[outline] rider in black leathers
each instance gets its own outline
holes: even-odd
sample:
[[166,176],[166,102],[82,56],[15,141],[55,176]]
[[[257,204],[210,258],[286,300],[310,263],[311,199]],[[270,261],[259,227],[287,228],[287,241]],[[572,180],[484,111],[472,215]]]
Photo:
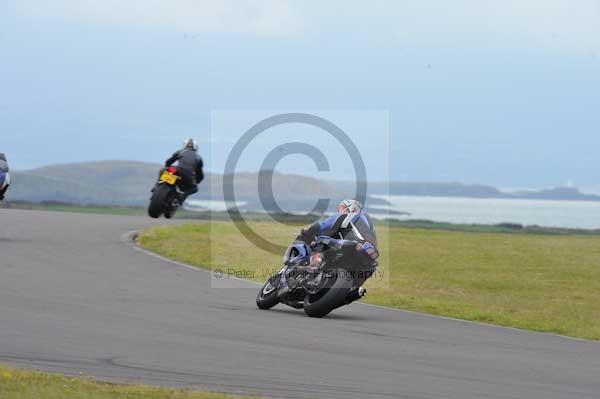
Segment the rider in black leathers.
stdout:
[[178,172],[182,179],[180,185],[180,187],[183,192],[179,199],[179,201],[182,205],[186,198],[194,194],[198,191],[197,185],[201,183],[204,178],[203,167],[203,161],[198,152],[198,146],[195,140],[189,139],[184,142],[184,148],[175,152],[165,163],[166,168],[177,162],[177,166]]

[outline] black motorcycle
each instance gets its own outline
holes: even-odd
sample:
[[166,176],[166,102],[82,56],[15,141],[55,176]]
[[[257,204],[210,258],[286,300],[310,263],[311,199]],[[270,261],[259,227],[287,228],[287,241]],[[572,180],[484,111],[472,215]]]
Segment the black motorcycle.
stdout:
[[269,309],[281,302],[296,309],[303,309],[306,314],[311,317],[323,317],[335,309],[351,302],[351,292],[358,289],[361,283],[371,276],[375,271],[378,254],[376,249],[371,245],[364,245],[356,241],[323,237],[318,237],[310,246],[302,242],[296,242],[288,248],[284,257],[284,267],[280,272],[269,279],[259,292],[256,300],[257,306],[261,309]]
[[170,219],[181,205],[179,199],[182,192],[179,187],[181,177],[176,167],[171,166],[164,169],[160,172],[158,181],[153,189],[148,210],[149,217],[158,218],[163,215],[168,219]]

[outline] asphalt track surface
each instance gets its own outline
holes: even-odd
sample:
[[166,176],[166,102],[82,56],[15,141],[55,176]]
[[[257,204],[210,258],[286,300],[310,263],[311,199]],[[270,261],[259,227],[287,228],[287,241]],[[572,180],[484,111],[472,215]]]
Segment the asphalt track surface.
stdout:
[[136,250],[126,239],[126,233],[158,224],[145,218],[25,211],[0,210],[0,363],[70,374],[84,373],[110,381],[136,382],[278,397],[349,398],[600,398],[600,343],[471,323],[364,305],[354,304],[320,320],[305,317],[303,312],[280,306],[270,311],[257,310],[254,301],[257,288],[211,288],[211,273],[181,266]]

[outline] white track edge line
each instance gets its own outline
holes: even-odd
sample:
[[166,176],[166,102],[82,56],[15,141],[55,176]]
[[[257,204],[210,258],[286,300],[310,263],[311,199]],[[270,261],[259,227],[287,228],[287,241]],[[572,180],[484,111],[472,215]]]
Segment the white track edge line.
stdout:
[[[191,265],[171,259],[146,249],[142,247],[135,241],[135,237],[140,233],[140,230],[134,230],[126,233],[122,235],[120,241],[137,251],[165,262],[190,270],[197,271],[213,275],[213,270],[208,269]],[[262,284],[254,281],[240,278],[233,276],[228,276],[227,278],[241,281],[241,282],[253,284],[257,286],[262,286]]]

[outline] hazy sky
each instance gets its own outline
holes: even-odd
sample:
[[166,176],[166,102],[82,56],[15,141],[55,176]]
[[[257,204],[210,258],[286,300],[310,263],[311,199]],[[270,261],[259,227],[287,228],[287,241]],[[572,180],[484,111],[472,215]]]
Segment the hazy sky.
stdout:
[[[581,187],[600,187],[598,152],[600,145],[600,0],[576,0],[328,1],[69,0],[1,0],[0,5],[0,151],[6,152],[15,168],[28,168],[51,163],[107,159],[161,160],[187,136],[198,136],[205,150],[220,145],[220,138],[210,134],[211,110],[255,110],[294,111],[345,110],[389,112],[389,141],[376,146],[364,125],[353,137],[371,163],[385,152],[391,163],[392,179],[491,183],[503,187],[564,185],[568,180]],[[223,159],[205,151],[210,170],[223,170]],[[283,170],[292,169],[295,162],[282,163]],[[255,159],[266,155],[256,148]]]

